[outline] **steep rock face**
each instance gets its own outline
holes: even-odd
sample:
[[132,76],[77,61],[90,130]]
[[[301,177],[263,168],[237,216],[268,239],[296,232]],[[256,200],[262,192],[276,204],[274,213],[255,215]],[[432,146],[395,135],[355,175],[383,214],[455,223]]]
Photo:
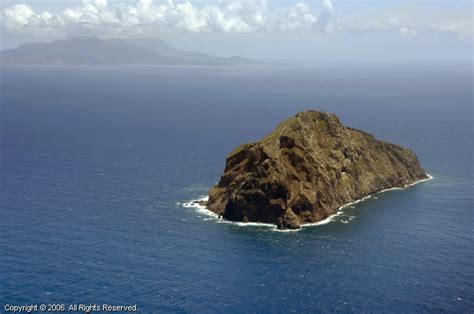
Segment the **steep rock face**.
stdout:
[[371,135],[362,131],[344,126],[336,115],[313,111],[306,111],[298,114],[282,123],[267,137],[256,143],[242,145],[228,155],[224,173],[219,182],[209,193],[207,208],[226,219],[234,221],[273,223],[281,229],[293,229],[300,228],[301,224],[320,221],[335,213],[339,207],[347,203],[384,189],[404,186],[427,177],[416,156],[412,151],[399,146],[377,140]]

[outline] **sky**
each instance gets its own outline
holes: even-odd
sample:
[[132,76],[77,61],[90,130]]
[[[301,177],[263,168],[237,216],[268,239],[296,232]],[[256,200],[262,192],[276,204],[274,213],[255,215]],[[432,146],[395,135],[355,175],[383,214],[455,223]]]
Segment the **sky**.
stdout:
[[1,39],[2,49],[12,48],[25,42],[54,40],[74,36],[98,36],[104,38],[159,38],[179,48],[200,51],[220,56],[238,55],[273,61],[319,62],[360,60],[377,62],[400,61],[472,61],[473,28],[472,19],[474,10],[472,1],[447,0],[443,1],[423,0],[413,1],[391,0],[320,0],[302,1],[280,0],[238,0],[234,1],[212,0],[69,0],[1,0]]

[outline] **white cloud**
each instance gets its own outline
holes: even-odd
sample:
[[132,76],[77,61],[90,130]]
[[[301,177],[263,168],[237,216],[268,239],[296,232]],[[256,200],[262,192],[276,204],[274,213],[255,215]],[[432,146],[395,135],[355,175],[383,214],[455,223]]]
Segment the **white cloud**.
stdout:
[[96,6],[100,8],[104,8],[107,7],[108,2],[106,1],[108,0],[95,0],[95,2]]
[[58,18],[47,11],[40,13],[35,13],[33,9],[29,6],[24,4],[18,4],[4,10],[2,20],[3,25],[5,30],[14,30],[20,32],[27,32],[35,34],[44,32],[48,28],[60,26],[62,23]]
[[146,7],[150,6],[151,5],[153,0],[140,0],[139,3],[139,5]]
[[[59,14],[53,15],[49,12],[37,13],[29,6],[25,4],[19,4],[3,10],[5,30],[11,33],[47,32],[52,33],[68,33],[86,29],[102,33],[112,33],[119,34],[163,32],[168,31],[241,33],[287,31],[317,31],[323,29],[322,21],[315,10],[307,4],[299,3],[292,6],[281,8],[269,7],[265,0],[256,1],[244,0],[229,2],[217,2],[199,6],[194,4],[190,1],[175,3],[171,0],[166,1],[138,0],[135,5],[121,3],[112,7],[106,0],[84,0],[81,6],[67,8]],[[323,0],[321,8],[325,11],[332,11],[332,3],[328,0]]]
[[35,15],[34,10],[33,12],[32,8],[27,5],[23,4],[19,4],[9,8],[5,9],[4,13],[6,17],[12,24],[16,24],[20,26],[23,26],[28,24],[31,17]]
[[333,5],[331,0],[322,0],[321,4],[322,8],[328,11],[328,12],[332,12],[334,10]]
[[61,35],[72,35],[85,32],[108,36],[126,36],[136,34],[149,34],[175,31],[195,33],[210,32],[239,33],[307,32],[329,32],[338,31],[351,32],[388,31],[411,35],[429,31],[460,35],[473,34],[469,23],[430,26],[413,23],[401,22],[396,18],[366,19],[346,19],[336,16],[336,11],[332,0],[321,0],[319,7],[300,2],[291,6],[281,7],[270,7],[265,0],[239,0],[230,2],[224,1],[211,2],[203,5],[197,5],[188,0],[178,2],[159,0],[139,0],[134,4],[125,3],[109,4],[107,0],[83,0],[82,5],[68,8],[57,14],[47,12],[35,12],[33,8],[25,4],[18,4],[3,10],[2,18],[4,26],[3,30],[8,33],[30,33],[34,34],[45,33]]
[[92,4],[98,8],[102,9],[106,8],[108,4],[108,0],[82,0],[83,5]]

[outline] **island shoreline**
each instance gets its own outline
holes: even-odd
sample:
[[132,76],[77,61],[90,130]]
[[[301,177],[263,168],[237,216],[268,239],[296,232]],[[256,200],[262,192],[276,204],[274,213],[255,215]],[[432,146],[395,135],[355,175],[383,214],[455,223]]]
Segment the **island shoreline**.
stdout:
[[394,187],[381,190],[370,194],[361,198],[345,204],[339,207],[335,213],[322,220],[315,222],[301,224],[301,228],[297,229],[278,229],[276,224],[252,222],[243,222],[227,220],[219,217],[220,216],[200,203],[208,200],[208,196],[203,197],[183,203],[177,203],[186,208],[194,208],[204,215],[214,218],[219,223],[226,223],[242,227],[265,227],[270,228],[274,231],[279,232],[298,232],[305,228],[318,226],[328,224],[336,217],[344,213],[344,209],[352,205],[360,203],[373,197],[374,195],[394,190],[404,190],[415,185],[434,179],[434,176],[426,173],[427,178],[422,179],[406,185],[402,187]]

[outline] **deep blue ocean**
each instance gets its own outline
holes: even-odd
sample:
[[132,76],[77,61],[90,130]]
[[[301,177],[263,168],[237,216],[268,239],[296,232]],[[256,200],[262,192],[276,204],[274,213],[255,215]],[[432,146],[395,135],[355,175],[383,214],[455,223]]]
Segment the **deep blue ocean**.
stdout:
[[[404,312],[474,312],[473,116],[472,65],[439,64],[411,65],[331,65],[303,68],[283,66],[237,67],[116,67],[10,66],[1,68],[0,235],[0,314],[6,303],[16,305],[34,303],[137,304],[142,313],[225,313]],[[349,208],[330,223],[284,234],[265,227],[244,227],[221,223],[180,204],[206,194],[222,173],[227,153],[242,143],[257,140],[270,133],[279,122],[307,108],[337,113],[344,123],[414,150],[433,179],[404,190],[388,191]]]

